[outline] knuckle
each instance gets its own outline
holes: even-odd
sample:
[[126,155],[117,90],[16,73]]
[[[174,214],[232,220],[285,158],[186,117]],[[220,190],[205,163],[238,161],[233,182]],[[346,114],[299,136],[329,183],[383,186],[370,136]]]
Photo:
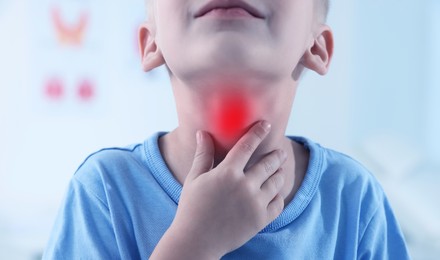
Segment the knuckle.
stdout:
[[220,175],[219,173],[219,181],[225,185],[229,186],[231,189],[235,187],[239,187],[241,186],[242,178],[242,174],[235,169],[233,168],[227,168],[223,173],[222,171]]
[[263,163],[264,171],[269,174],[274,172],[274,167],[272,163],[268,161],[266,161]]
[[236,182],[240,182],[242,180],[243,174],[242,172],[234,168],[231,168],[229,171],[229,173],[227,177],[231,179],[231,181]]
[[207,152],[201,151],[197,151],[194,156],[194,160],[199,161],[197,160],[201,160],[205,157],[206,153]]
[[287,156],[286,152],[282,150],[278,150],[277,153],[278,158],[280,162],[283,162],[287,157]]
[[227,182],[228,183],[233,183],[235,180],[234,175],[235,177],[234,171],[233,169],[227,168],[223,170],[225,171],[220,172],[220,174],[218,176],[219,181],[221,181],[223,183]]
[[285,180],[284,175],[280,172],[279,171],[276,175],[279,181],[281,188],[283,185]]
[[271,190],[276,191],[280,189],[282,185],[281,184],[282,181],[280,177],[278,176],[280,175],[276,175],[272,176],[269,180],[269,186]]
[[255,147],[248,142],[244,142],[239,145],[240,152],[241,150],[244,153],[248,154],[252,154],[255,149]]
[[223,176],[233,174],[235,171],[235,169],[229,165],[223,165],[222,168],[222,173],[221,175]]

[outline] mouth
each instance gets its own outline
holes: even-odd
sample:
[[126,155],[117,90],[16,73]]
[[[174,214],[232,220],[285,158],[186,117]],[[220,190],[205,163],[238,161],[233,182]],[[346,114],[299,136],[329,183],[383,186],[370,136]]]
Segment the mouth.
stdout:
[[212,0],[196,12],[194,18],[198,18],[217,12],[221,11],[225,12],[229,11],[231,13],[242,14],[246,14],[249,16],[259,19],[265,19],[264,15],[257,9],[246,2],[239,0],[222,0],[224,1],[216,0]]

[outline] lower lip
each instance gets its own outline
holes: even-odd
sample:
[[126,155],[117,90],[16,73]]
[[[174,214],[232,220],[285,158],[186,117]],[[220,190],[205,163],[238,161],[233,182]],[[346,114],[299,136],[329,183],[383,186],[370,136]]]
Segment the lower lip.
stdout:
[[224,18],[256,18],[244,9],[235,7],[237,8],[222,8],[214,9],[206,13],[203,17],[207,17]]

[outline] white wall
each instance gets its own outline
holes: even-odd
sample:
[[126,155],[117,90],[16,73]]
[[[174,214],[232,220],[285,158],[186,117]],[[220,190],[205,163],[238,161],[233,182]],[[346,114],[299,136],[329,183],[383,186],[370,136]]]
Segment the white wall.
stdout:
[[[142,73],[135,46],[135,36],[137,27],[144,17],[143,0],[126,2],[76,1],[65,0],[19,1],[0,1],[0,95],[0,134],[0,259],[28,259],[42,250],[47,240],[55,215],[64,196],[69,179],[87,155],[103,147],[122,146],[141,141],[155,131],[172,129],[176,122],[171,92],[164,71],[156,71],[149,75]],[[63,45],[57,40],[51,16],[52,7],[59,7],[66,25],[75,25],[82,11],[87,11],[90,18],[82,46]],[[63,81],[64,95],[55,101],[46,96],[44,88],[47,81],[55,75]],[[95,97],[86,102],[77,96],[78,86],[83,79],[90,79],[95,85]]]
[[440,66],[440,1],[431,0],[431,4],[428,13],[429,13],[427,18],[430,24],[429,29],[430,40],[428,42],[428,58],[427,62],[428,66],[427,70],[429,74],[428,77],[427,91],[425,92],[426,98],[426,103],[424,107],[426,112],[425,142],[427,143],[427,147],[430,155],[430,161],[440,165],[440,134]]

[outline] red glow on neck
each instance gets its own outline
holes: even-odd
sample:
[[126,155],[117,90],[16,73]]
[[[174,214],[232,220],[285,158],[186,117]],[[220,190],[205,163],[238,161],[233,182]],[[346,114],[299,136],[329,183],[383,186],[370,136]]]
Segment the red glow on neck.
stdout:
[[225,141],[230,142],[238,139],[245,130],[247,126],[249,120],[251,116],[251,112],[252,108],[242,93],[232,92],[233,93],[224,94],[219,97],[215,102],[213,110],[211,119],[214,124],[214,128],[219,137]]

